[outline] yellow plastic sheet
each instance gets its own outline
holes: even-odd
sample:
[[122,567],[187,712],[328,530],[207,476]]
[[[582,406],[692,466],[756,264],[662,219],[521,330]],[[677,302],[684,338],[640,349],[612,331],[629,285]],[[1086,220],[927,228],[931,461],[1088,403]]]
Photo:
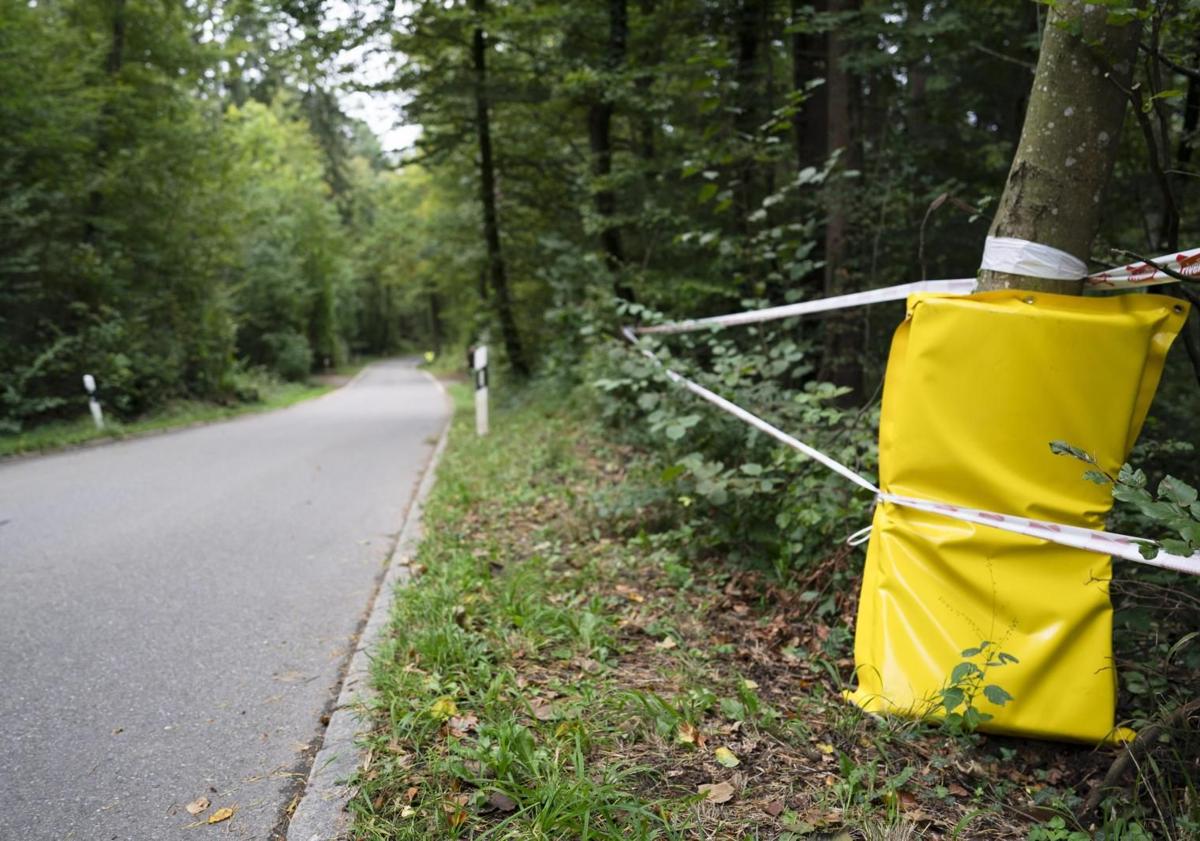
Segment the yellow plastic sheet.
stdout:
[[[1102,528],[1111,500],[1109,489],[1083,480],[1081,462],[1050,453],[1049,442],[1059,439],[1094,454],[1102,470],[1114,474],[1126,459],[1142,425],[1160,377],[1164,355],[1186,319],[1186,306],[1172,298],[1144,294],[1095,299],[1006,290],[963,297],[916,294],[908,299],[908,316],[894,337],[888,365],[880,433],[880,486],[888,492],[1091,528]],[[1112,659],[1111,561],[1105,556],[885,503],[876,508],[864,574],[855,641],[857,689],[848,696],[867,711],[937,716],[939,692],[953,686],[976,691],[973,707],[994,717],[979,729],[1008,734],[1098,743],[1112,736],[1116,680]],[[1013,699],[1000,707],[981,692],[984,685],[997,686]],[[969,661],[984,673],[982,680],[963,679],[971,670],[955,666]]]

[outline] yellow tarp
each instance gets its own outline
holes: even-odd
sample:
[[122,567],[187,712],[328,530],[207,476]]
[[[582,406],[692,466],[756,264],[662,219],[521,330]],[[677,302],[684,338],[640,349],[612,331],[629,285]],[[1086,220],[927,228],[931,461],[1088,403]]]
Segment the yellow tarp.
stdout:
[[[1048,443],[1058,439],[1094,454],[1102,469],[1114,475],[1128,455],[1143,422],[1160,377],[1164,355],[1186,319],[1186,306],[1172,298],[1147,294],[1095,299],[1005,290],[964,297],[917,294],[908,299],[908,316],[894,337],[888,365],[880,432],[880,486],[887,492],[1091,528],[1102,528],[1111,502],[1110,489],[1084,480],[1080,461],[1052,454]],[[876,508],[864,575],[855,642],[857,688],[849,698],[868,711],[929,715],[958,664],[972,661],[985,675],[975,686],[996,685],[1014,699],[1001,708],[978,691],[974,707],[995,717],[980,729],[1036,737],[1099,742],[1113,733],[1116,678],[1111,653],[1112,614],[1108,586],[1112,566],[1108,557],[885,503]],[[958,685],[969,689],[969,669],[960,669]],[[962,656],[986,641],[988,651]]]

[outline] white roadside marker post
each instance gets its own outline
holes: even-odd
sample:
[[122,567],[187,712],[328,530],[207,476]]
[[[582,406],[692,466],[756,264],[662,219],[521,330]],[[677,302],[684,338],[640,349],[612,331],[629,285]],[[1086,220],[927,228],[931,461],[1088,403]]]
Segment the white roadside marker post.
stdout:
[[488,417],[488,373],[487,369],[488,357],[486,345],[482,345],[474,349],[472,366],[475,374],[475,410],[477,435],[481,437],[487,435],[489,430]]
[[89,408],[95,425],[97,429],[104,429],[104,421],[101,407],[96,396],[96,384],[93,375],[86,373],[83,377],[84,386],[89,396]]

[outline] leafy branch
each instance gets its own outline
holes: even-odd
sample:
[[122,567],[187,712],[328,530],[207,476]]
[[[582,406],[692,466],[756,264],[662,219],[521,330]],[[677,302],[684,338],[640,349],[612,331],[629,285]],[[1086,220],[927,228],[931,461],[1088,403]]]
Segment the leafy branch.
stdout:
[[1128,464],[1123,465],[1116,477],[1100,469],[1095,458],[1090,453],[1061,441],[1052,441],[1049,447],[1054,454],[1070,456],[1092,467],[1084,472],[1084,478],[1096,484],[1111,486],[1113,499],[1132,506],[1150,522],[1169,531],[1173,535],[1156,541],[1139,541],[1139,552],[1148,559],[1153,559],[1161,549],[1176,555],[1187,556],[1200,550],[1200,503],[1197,489],[1168,474],[1160,481],[1153,496],[1148,489],[1148,478],[1141,469],[1135,469]]

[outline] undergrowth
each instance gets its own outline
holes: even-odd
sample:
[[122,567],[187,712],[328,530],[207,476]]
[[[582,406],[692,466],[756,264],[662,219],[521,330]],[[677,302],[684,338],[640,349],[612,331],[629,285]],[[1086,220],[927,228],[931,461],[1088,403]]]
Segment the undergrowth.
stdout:
[[1077,821],[1073,813],[1111,766],[1115,750],[987,736],[928,723],[870,716],[841,699],[853,666],[850,649],[858,586],[856,550],[845,547],[794,569],[752,565],[712,549],[720,540],[693,546],[665,512],[683,504],[651,488],[662,472],[628,444],[617,444],[557,397],[527,391],[511,406],[495,409],[490,437],[475,439],[469,412],[460,412],[425,516],[426,534],[409,583],[398,592],[390,640],[376,655],[372,727],[351,805],[358,839],[492,838],[497,839],[846,839],[967,838],[973,839],[1186,838],[1197,807],[1185,741],[1147,755],[1131,789],[1113,790],[1094,821]]

